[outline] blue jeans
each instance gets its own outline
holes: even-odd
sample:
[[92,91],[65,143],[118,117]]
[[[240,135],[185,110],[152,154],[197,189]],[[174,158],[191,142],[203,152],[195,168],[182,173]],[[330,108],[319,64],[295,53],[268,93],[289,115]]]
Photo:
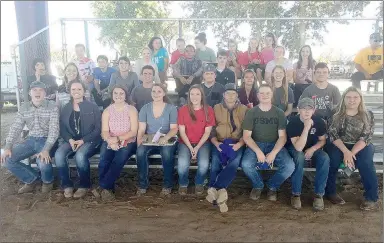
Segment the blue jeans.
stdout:
[[45,164],[47,163],[43,162],[38,158],[36,158],[36,162],[39,168],[40,174],[32,167],[21,162],[23,160],[41,152],[46,142],[46,138],[33,137],[29,136],[26,140],[19,144],[15,144],[11,150],[11,156],[7,158],[3,166],[6,168],[15,176],[21,181],[26,184],[30,184],[34,182],[38,179],[41,179],[42,182],[47,184],[53,182],[54,180],[52,165],[51,163]]
[[239,167],[245,148],[245,146],[242,146],[237,152],[235,159],[228,161],[228,163],[224,168],[221,163],[219,155],[221,153],[217,150],[216,146],[212,146],[212,163],[211,167],[209,187],[212,187],[218,189],[228,188],[228,187],[234,179],[236,176],[238,167]]
[[103,142],[100,153],[100,161],[98,166],[99,182],[99,186],[104,189],[110,190],[114,190],[115,181],[117,180],[127,161],[135,152],[137,147],[136,142],[130,143],[125,147],[121,148],[116,151],[107,148],[108,145],[107,142]]
[[[330,161],[328,154],[322,150],[318,150],[313,153],[311,160],[316,164],[315,189],[314,193],[320,196],[323,196],[325,192],[325,188],[329,171]],[[301,193],[303,176],[304,172],[305,157],[305,153],[301,151],[300,152],[295,149],[293,145],[290,145],[287,149],[292,157],[295,164],[295,170],[291,176],[292,188],[292,194],[299,196]]]
[[136,157],[137,165],[139,176],[139,189],[147,189],[149,186],[149,180],[148,176],[149,170],[149,166],[148,155],[156,153],[160,153],[162,162],[163,170],[163,187],[169,189],[173,188],[173,177],[174,163],[175,151],[177,147],[177,144],[170,146],[150,146],[142,145],[138,146],[136,153]]
[[[293,161],[287,150],[283,147],[277,154],[273,164],[279,168],[274,175],[274,176],[269,179],[267,183],[268,188],[273,191],[277,191],[283,182],[294,172],[295,166]],[[256,168],[257,158],[256,154],[251,148],[246,148],[242,161],[242,168],[247,177],[251,180],[253,188],[263,190],[264,186],[263,180]],[[275,143],[267,142],[256,142],[256,143],[263,153],[266,155],[271,152],[275,145]]]
[[[184,143],[179,143],[178,158],[178,165],[177,169],[179,178],[179,187],[187,187],[189,183],[188,179],[191,156],[190,150],[188,148]],[[195,185],[203,185],[207,175],[209,168],[210,149],[211,145],[208,141],[198,150],[197,159],[198,168],[197,170],[195,180]]]
[[96,154],[98,150],[99,143],[89,142],[84,143],[76,152],[73,152],[71,147],[69,143],[65,142],[59,147],[55,154],[55,160],[56,166],[58,170],[62,188],[65,189],[65,188],[74,187],[74,185],[70,177],[68,158],[73,155],[76,163],[78,174],[80,179],[79,184],[79,188],[91,188],[90,171],[90,165],[89,158]]
[[[378,201],[378,182],[376,174],[376,170],[373,162],[374,148],[373,144],[370,144],[356,154],[356,158],[355,165],[359,171],[364,188],[365,189],[364,196],[367,201]],[[325,194],[329,196],[336,194],[336,179],[339,167],[343,160],[344,156],[340,149],[338,149],[335,145],[331,144],[329,148],[330,166],[328,178],[325,191]],[[354,144],[344,144],[350,150],[353,148]]]

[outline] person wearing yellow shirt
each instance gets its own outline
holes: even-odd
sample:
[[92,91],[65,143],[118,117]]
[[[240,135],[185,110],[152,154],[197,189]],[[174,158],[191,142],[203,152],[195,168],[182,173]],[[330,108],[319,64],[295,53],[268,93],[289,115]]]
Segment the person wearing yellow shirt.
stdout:
[[384,75],[383,66],[383,47],[381,46],[382,38],[379,33],[374,33],[370,35],[370,46],[363,49],[357,54],[354,60],[355,65],[357,72],[353,74],[351,78],[353,86],[357,88],[361,89],[361,83],[360,85],[361,80],[373,80],[382,79]]

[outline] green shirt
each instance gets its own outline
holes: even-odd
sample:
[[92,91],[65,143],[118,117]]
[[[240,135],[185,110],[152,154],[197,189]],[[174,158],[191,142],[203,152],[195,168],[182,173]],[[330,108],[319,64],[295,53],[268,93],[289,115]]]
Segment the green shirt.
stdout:
[[286,126],[286,119],[283,111],[280,109],[274,106],[268,111],[263,111],[257,106],[248,111],[243,122],[242,126],[243,130],[252,131],[252,139],[256,142],[276,142],[278,139],[278,130],[285,130]]
[[198,49],[196,53],[196,57],[202,61],[211,62],[216,62],[216,56],[214,50],[208,47],[207,46],[205,51]]

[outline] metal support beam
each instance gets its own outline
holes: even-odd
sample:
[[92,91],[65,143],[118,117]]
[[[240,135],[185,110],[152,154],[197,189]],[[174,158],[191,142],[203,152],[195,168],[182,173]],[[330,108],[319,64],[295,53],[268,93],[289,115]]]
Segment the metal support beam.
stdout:
[[180,19],[178,22],[178,28],[179,38],[182,38],[183,34],[182,29],[182,22]]
[[85,20],[84,23],[84,28],[85,40],[86,54],[89,59],[90,57],[90,52],[89,41],[88,26],[88,21]]
[[149,18],[96,18],[63,18],[63,20],[68,21],[114,21],[118,20],[135,21],[212,21],[250,21],[281,20],[325,20],[334,21],[341,20],[339,21],[352,20],[360,21],[363,20],[377,21],[375,20],[383,21],[379,18],[351,18],[329,17],[298,17],[294,18],[284,17],[278,18],[280,17],[263,17],[265,18],[259,17],[261,18],[161,18],[157,19]]
[[67,51],[66,34],[66,29],[65,22],[63,20],[59,21],[61,22],[61,27],[62,43],[62,61],[65,66],[67,62]]

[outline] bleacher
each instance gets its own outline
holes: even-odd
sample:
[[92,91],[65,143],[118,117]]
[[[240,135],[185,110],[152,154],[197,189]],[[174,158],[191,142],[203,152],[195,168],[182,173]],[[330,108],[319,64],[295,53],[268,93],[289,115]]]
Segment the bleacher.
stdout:
[[[377,173],[383,173],[383,108],[383,94],[379,92],[364,92],[365,106],[366,104],[367,108],[373,111],[375,118],[375,127],[374,136],[372,142],[375,147],[374,161]],[[150,163],[149,168],[154,169],[162,169],[161,158],[160,154],[155,154],[149,156]],[[129,169],[136,169],[137,167],[135,158],[134,154],[126,163],[124,168]],[[91,168],[97,168],[99,160],[99,154],[97,154],[90,159]],[[176,104],[177,97],[177,93],[173,91],[169,91],[168,95],[173,103]],[[75,163],[73,159],[70,159],[70,167],[76,167]],[[315,168],[307,167],[306,166],[305,171],[315,171]],[[197,169],[197,165],[191,164],[189,169]],[[175,161],[175,169],[177,166],[177,161]],[[177,153],[174,158],[177,160]],[[240,166],[237,170],[241,170]]]

